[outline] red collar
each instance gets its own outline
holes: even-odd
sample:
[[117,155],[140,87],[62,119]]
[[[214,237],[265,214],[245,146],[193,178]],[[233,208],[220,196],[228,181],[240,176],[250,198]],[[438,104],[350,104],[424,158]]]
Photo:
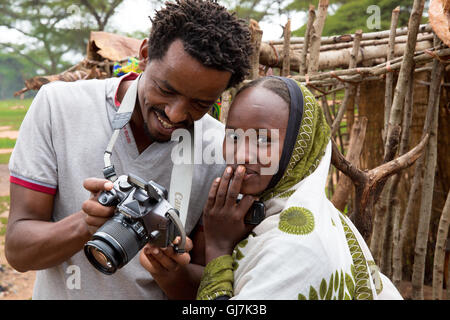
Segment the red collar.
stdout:
[[140,74],[133,72],[131,72],[121,77],[114,96],[114,102],[116,107],[120,107],[121,102],[119,100],[118,102],[117,96],[118,90],[120,86],[123,81],[132,81],[136,79],[139,75]]

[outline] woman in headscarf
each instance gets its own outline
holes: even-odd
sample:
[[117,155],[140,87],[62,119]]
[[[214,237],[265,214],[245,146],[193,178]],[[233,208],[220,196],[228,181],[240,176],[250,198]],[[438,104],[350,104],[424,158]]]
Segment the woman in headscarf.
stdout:
[[[326,197],[325,188],[331,157],[330,129],[325,120],[322,110],[309,90],[291,79],[278,77],[265,77],[249,83],[238,92],[229,111],[224,151],[228,161],[233,160],[222,176],[213,182],[203,214],[206,266],[198,292],[198,299],[388,299],[403,299],[389,279],[380,273],[365,242],[349,218],[338,211]],[[253,229],[244,223],[244,217],[255,199],[262,201],[266,209],[265,219]],[[254,150],[266,152],[272,160],[279,156],[278,169],[275,175],[261,173],[274,163],[262,162]],[[257,138],[252,152],[250,139],[239,146],[238,128],[245,132],[250,129],[256,129]],[[279,146],[272,148],[278,138],[271,129],[278,129]],[[238,155],[246,157],[239,166]],[[238,194],[244,197],[237,203]]]

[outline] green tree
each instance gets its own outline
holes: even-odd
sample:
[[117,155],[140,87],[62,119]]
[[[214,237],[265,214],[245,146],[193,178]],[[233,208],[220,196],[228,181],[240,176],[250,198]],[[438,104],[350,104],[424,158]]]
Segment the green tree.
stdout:
[[[346,34],[351,34],[360,28],[365,32],[371,32],[379,30],[388,30],[390,26],[392,10],[399,6],[400,11],[398,27],[407,26],[412,7],[412,1],[408,0],[398,0],[394,1],[388,0],[375,1],[371,0],[348,0],[340,3],[335,12],[327,17],[323,31],[323,36]],[[375,5],[379,14],[379,28],[374,29],[367,20],[378,13],[367,8],[374,8]],[[304,25],[293,32],[293,36],[304,36],[306,28],[306,21]],[[427,18],[423,18],[425,23]]]
[[84,54],[90,30],[103,30],[114,13],[117,7],[124,0],[113,0],[81,1],[75,2],[67,0],[0,0],[0,25],[11,31],[15,31],[25,41],[21,43],[16,41],[0,41],[0,50],[5,53],[12,53],[23,57],[35,66],[41,72],[48,74],[56,73],[67,67],[69,63],[62,57],[69,52],[73,54],[80,53]]

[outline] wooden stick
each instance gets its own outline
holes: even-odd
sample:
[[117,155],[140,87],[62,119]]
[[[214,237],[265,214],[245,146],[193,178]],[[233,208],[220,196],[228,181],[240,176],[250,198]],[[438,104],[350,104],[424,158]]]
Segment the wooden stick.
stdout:
[[[351,47],[339,50],[321,51],[317,49],[315,52],[320,55],[316,57],[318,61],[317,66],[318,70],[334,69],[340,67],[348,67],[348,60],[351,53]],[[265,43],[261,44],[260,59],[260,64],[275,67],[282,67],[282,57],[277,57],[278,51],[275,46],[271,46]],[[363,55],[360,56],[358,63],[372,61],[381,58],[385,59],[388,46],[386,45],[376,45],[363,48]],[[301,52],[291,50],[290,57],[291,68],[294,69],[299,68],[301,59]],[[416,51],[422,51],[432,48],[432,40],[423,41],[417,42]],[[406,43],[399,43],[395,45],[395,55],[400,56],[404,54]],[[312,54],[312,41],[310,47],[310,59],[315,57],[313,52]]]
[[[360,119],[356,120],[351,132],[349,145],[346,158],[350,163],[356,167],[358,167],[360,157],[365,138],[366,131],[367,127],[367,117],[361,117]],[[331,201],[338,210],[343,211],[347,202],[353,186],[351,179],[346,176],[342,176],[340,179]]]
[[[384,130],[382,135],[384,143],[386,142],[386,137],[387,133],[392,101],[393,79],[394,78],[392,72],[388,72],[386,75],[385,98],[384,126]],[[396,30],[398,23],[399,15],[400,11],[400,7],[398,5],[392,12],[391,24],[390,28],[391,32],[389,38],[389,49],[387,55],[387,61],[393,60],[394,56]]]
[[318,16],[317,17],[313,24],[311,36],[310,59],[308,66],[308,74],[313,74],[317,72],[319,68],[319,57],[320,53],[321,37],[324,25],[326,19],[328,6],[329,4],[329,0],[319,0]]
[[447,195],[447,198],[440,218],[435,248],[434,255],[433,276],[433,280],[432,289],[433,287],[432,296],[433,300],[443,300],[442,292],[443,294],[443,281],[445,250],[445,245],[447,240],[449,227],[450,223],[450,190]]
[[291,21],[289,18],[284,29],[284,36],[283,57],[283,64],[281,72],[281,76],[287,77],[290,73],[290,47],[291,27]]
[[333,149],[331,162],[337,168],[349,177],[353,181],[356,190],[355,207],[352,218],[357,228],[367,242],[370,237],[372,226],[372,208],[380,184],[390,176],[399,172],[413,165],[418,158],[422,155],[429,138],[429,134],[426,134],[419,144],[407,153],[387,163],[385,163],[367,172],[360,170],[344,158],[333,139],[331,139]]
[[[416,237],[415,252],[412,279],[412,298],[423,300],[423,290],[426,254],[432,205],[434,187],[435,171],[437,163],[437,132],[439,115],[440,85],[443,74],[444,66],[436,59],[433,63],[433,69],[431,78],[433,83],[430,87],[429,93],[427,117],[430,113],[434,116],[429,116],[432,120],[430,130],[430,142],[427,147],[424,174],[424,178],[422,186],[421,202],[420,206],[418,230]],[[440,41],[436,36],[435,41]]]
[[315,6],[311,4],[310,3],[308,14],[308,18],[306,30],[305,35],[305,39],[304,44],[302,47],[302,52],[300,60],[300,66],[299,71],[300,75],[305,75],[307,71],[307,65],[306,63],[307,59],[307,55],[310,43],[312,27],[316,16],[315,13]]
[[259,25],[255,20],[251,19],[250,23],[250,27],[249,27],[251,35],[252,48],[253,52],[251,58],[251,67],[249,77],[249,79],[253,80],[258,78],[259,76],[260,54],[260,50],[263,31],[260,29]]
[[[338,130],[343,117],[347,109],[347,107],[350,97],[354,96],[356,90],[355,86],[351,84],[347,84],[345,93],[344,98],[340,107],[337,115],[332,125],[331,136],[335,137],[334,136]],[[360,40],[362,36],[362,30],[358,30],[355,34],[355,38],[353,46],[352,52],[349,63],[349,69],[356,68],[359,51],[359,46]]]
[[[400,224],[401,218],[400,207],[400,203],[397,198],[398,190],[398,186],[401,178],[401,174],[397,174],[393,179],[392,184],[391,191],[389,195],[388,212],[392,212],[393,219],[392,236],[392,248],[386,248],[385,253],[386,257],[390,257],[392,251],[392,279],[395,285],[399,287],[402,277],[402,264],[400,255],[404,253],[396,251],[400,240]],[[412,71],[410,75],[410,80],[408,84],[408,88],[405,101],[405,106],[403,114],[402,129],[402,134],[400,142],[399,151],[399,155],[406,153],[409,147],[410,131],[412,120],[413,108],[414,100],[413,102],[414,84],[414,72]]]
[[393,136],[393,130],[400,124],[402,111],[405,99],[406,91],[408,80],[414,61],[414,53],[416,45],[416,41],[424,6],[425,0],[414,0],[413,8],[410,17],[408,28],[408,42],[407,42],[399,74],[389,117],[384,154],[387,161],[392,160],[387,157],[390,154],[395,154],[393,146],[398,144],[398,141],[393,141],[391,145],[391,139]]
[[[324,37],[321,38],[321,44],[328,44],[345,42],[349,42],[353,41],[353,37],[349,33],[344,35],[339,35]],[[390,30],[383,30],[385,31],[380,31],[368,33],[365,33],[362,40],[372,40],[376,39],[389,38],[390,34]],[[433,30],[429,24],[423,24],[419,26],[418,32],[421,33],[432,32]],[[291,44],[297,44],[306,42],[304,37],[291,37]],[[396,29],[396,35],[400,36],[401,35],[406,35],[408,32],[408,27],[403,27]],[[273,40],[272,43],[276,45],[282,44],[284,40]]]
[[[352,42],[346,42],[344,43],[340,43],[323,45],[322,42],[320,49],[321,52],[333,50],[339,50],[353,47],[352,46]],[[385,38],[385,39],[361,41],[360,45],[362,49],[363,48],[368,46],[387,45],[389,44],[389,38]],[[433,33],[418,34],[417,42],[426,41],[432,41],[433,37]],[[291,50],[296,52],[300,52],[304,49],[304,44],[291,44]],[[407,43],[407,36],[400,36],[395,38],[395,44]],[[274,45],[277,49],[281,50],[282,45]],[[265,43],[262,44],[265,45]]]

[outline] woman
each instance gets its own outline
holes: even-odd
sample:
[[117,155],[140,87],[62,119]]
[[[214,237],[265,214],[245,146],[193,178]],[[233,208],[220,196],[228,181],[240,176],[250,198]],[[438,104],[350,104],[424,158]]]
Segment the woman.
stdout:
[[[242,88],[236,96],[230,109],[227,121],[227,138],[224,142],[224,155],[234,155],[234,163],[227,168],[223,176],[214,180],[203,214],[206,265],[198,293],[197,299],[397,299],[402,298],[391,282],[379,272],[363,239],[349,219],[338,211],[326,197],[325,186],[331,158],[330,130],[325,120],[322,110],[311,93],[303,86],[290,79],[278,77],[267,77],[253,81]],[[243,130],[255,129],[262,133],[257,137],[256,148],[260,151],[278,150],[280,158],[276,175],[264,175],[260,173],[272,163],[262,163],[250,146],[251,142],[245,142],[246,150],[242,151],[235,141],[239,140],[233,130],[239,128]],[[266,206],[266,218],[251,231],[251,226],[244,224],[244,217],[254,200],[259,198]],[[279,148],[270,148],[276,139],[271,140],[270,129],[279,129]],[[237,165],[237,155],[242,156],[244,151],[245,157],[243,165]],[[240,202],[236,203],[238,193],[245,195]]]

